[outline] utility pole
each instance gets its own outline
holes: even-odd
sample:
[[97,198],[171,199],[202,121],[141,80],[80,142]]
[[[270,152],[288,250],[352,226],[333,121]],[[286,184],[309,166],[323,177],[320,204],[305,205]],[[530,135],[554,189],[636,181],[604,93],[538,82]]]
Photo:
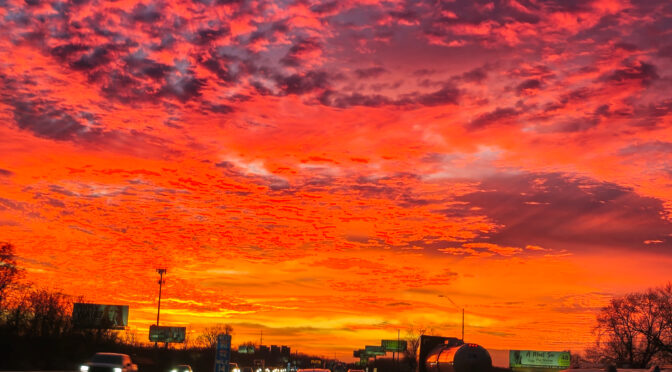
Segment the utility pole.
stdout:
[[[163,268],[159,268],[155,270],[157,271],[157,272],[160,276],[160,278],[158,282],[159,286],[159,295],[158,299],[157,316],[156,327],[157,325],[157,329],[159,325],[160,313],[161,296],[162,288],[162,284],[164,284],[164,281],[163,276],[167,271],[167,269]],[[158,347],[158,342],[155,342],[155,347]]]

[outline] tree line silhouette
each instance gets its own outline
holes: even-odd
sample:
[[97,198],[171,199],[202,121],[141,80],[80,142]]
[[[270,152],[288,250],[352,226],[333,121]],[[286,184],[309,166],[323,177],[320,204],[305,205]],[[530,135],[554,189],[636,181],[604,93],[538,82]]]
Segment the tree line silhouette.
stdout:
[[125,353],[131,355],[136,363],[149,371],[164,371],[174,362],[190,362],[196,365],[211,367],[215,352],[206,347],[198,348],[192,354],[182,350],[153,349],[150,344],[144,345],[138,342],[134,334],[130,332],[105,329],[79,329],[72,323],[72,310],[75,300],[82,301],[60,292],[37,287],[20,281],[24,271],[18,266],[13,246],[8,243],[0,243],[0,370],[78,370],[80,365],[95,353],[101,351]]
[[607,306],[603,307],[597,315],[595,330],[596,338],[596,344],[586,352],[586,359],[590,360],[599,365],[610,365],[627,368],[648,368],[665,364],[672,362],[672,283],[667,285],[612,298]]

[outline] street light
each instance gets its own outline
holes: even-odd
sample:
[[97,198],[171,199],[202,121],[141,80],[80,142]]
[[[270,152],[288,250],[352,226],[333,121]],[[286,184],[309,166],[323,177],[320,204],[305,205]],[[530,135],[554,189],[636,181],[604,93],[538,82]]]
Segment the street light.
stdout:
[[157,320],[156,324],[158,328],[159,325],[160,308],[161,298],[161,294],[162,284],[166,283],[163,279],[163,275],[168,271],[164,268],[160,268],[156,270],[160,277],[159,282],[158,280],[159,288],[158,306],[157,311]]
[[[164,282],[163,275],[167,272],[167,268],[160,268],[156,269],[157,273],[161,276],[158,282],[159,286],[159,295],[158,299],[157,316],[157,317],[156,325],[158,329],[159,324],[160,310],[161,296],[162,284],[164,284]],[[155,342],[155,347],[157,347],[159,342]]]
[[461,309],[462,313],[462,342],[464,342],[464,307],[461,307],[456,304],[450,297],[440,294],[439,297],[442,297],[448,299],[456,308]]

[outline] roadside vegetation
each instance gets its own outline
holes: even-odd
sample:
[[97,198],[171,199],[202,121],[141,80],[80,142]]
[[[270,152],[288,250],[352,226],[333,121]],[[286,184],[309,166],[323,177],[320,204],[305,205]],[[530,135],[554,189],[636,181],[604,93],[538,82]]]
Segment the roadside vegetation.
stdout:
[[601,309],[597,316],[595,329],[596,341],[595,346],[586,352],[585,359],[597,365],[606,366],[611,365],[621,368],[648,368],[672,363],[672,283],[665,286],[629,294],[611,299],[610,303]]

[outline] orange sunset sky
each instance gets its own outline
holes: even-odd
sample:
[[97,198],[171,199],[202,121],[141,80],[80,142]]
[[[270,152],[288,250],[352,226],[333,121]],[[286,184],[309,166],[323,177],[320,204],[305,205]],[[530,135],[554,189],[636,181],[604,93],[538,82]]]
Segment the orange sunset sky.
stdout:
[[466,340],[494,349],[582,350],[592,344],[595,313],[613,296],[667,284],[672,260],[672,2],[661,0],[260,1],[220,0],[0,0],[0,237],[13,244],[27,281],[95,302],[130,305],[129,327],[144,339],[156,316],[158,267],[168,268],[163,294],[161,325],[186,326],[192,335],[211,323],[233,324],[233,344],[258,340],[262,330],[265,344],[287,345],[298,351],[348,358],[354,350],[405,334],[410,327],[430,327],[442,336],[460,336],[461,306],[466,312]]

